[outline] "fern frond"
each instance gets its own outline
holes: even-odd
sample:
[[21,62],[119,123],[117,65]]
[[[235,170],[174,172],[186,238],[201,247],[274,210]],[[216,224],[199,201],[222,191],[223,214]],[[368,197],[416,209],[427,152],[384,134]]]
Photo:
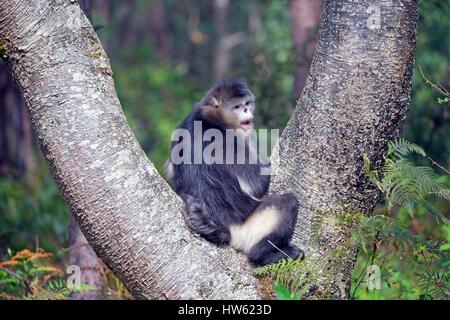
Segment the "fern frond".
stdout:
[[258,277],[268,276],[272,278],[275,283],[281,283],[285,288],[289,289],[292,293],[297,294],[300,298],[304,295],[309,292],[310,288],[318,284],[320,276],[320,271],[325,263],[324,256],[319,259],[314,259],[302,260],[298,259],[294,260],[290,259],[281,261],[275,264],[271,264],[257,268],[253,270],[254,275]]
[[400,226],[396,220],[383,215],[376,215],[370,217],[362,216],[357,226],[352,230],[351,237],[351,244],[358,247],[367,252],[367,244],[375,240],[398,244],[404,247],[412,247],[417,243],[421,243],[427,246],[430,244],[424,242],[421,238],[412,234],[407,230]]
[[448,225],[450,224],[447,218],[437,209],[429,202],[427,201],[423,201],[423,203],[422,203],[429,212],[435,216],[437,220],[441,220],[442,221],[446,224]]
[[403,158],[408,156],[414,153],[421,155],[425,157],[426,153],[424,149],[418,145],[408,141],[403,138],[399,138],[401,139],[394,140],[389,142],[388,145],[387,157],[392,157]]
[[389,145],[382,174],[383,178],[379,179],[378,173],[370,169],[370,162],[367,156],[364,157],[365,168],[364,172],[369,178],[385,195],[387,206],[389,210],[396,204],[407,209],[410,215],[413,216],[416,208],[420,205],[424,205],[428,210],[432,214],[442,221],[448,222],[440,211],[433,207],[426,199],[431,195],[450,201],[450,189],[448,188],[439,181],[439,177],[431,167],[418,166],[404,157],[414,153],[426,156],[425,151],[419,146],[404,139],[399,139],[394,141],[389,142]]
[[364,175],[365,175],[369,178],[370,182],[371,182],[379,188],[380,188],[379,183],[380,183],[380,179],[377,171],[372,169],[371,168],[372,165],[370,160],[367,154],[363,154],[363,158],[364,164],[363,171]]
[[450,284],[448,276],[444,273],[440,272],[428,271],[424,271],[419,273],[416,273],[416,277],[418,277],[418,284],[422,291],[430,295],[437,300],[450,300]]
[[284,259],[279,262],[275,264],[270,264],[260,267],[254,269],[253,272],[255,276],[272,276],[276,275],[281,272],[283,272],[286,270],[294,270],[300,267],[302,263],[300,260],[296,259],[295,260],[291,259]]

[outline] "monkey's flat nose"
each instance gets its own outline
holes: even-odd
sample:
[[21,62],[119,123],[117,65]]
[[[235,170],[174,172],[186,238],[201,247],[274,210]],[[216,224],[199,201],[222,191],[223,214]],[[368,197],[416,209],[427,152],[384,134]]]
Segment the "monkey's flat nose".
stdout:
[[246,114],[248,110],[248,108],[245,108],[244,111]]

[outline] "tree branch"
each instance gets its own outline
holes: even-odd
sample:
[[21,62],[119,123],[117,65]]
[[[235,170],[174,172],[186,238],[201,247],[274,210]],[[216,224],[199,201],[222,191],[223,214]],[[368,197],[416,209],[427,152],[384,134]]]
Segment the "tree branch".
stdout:
[[35,134],[60,190],[87,239],[97,254],[119,277],[136,298],[187,299],[256,299],[260,297],[257,281],[252,275],[244,257],[229,249],[218,248],[195,237],[186,229],[180,212],[183,208],[182,202],[158,173],[141,148],[129,128],[116,94],[109,61],[92,27],[75,1],[20,0],[0,0],[0,43],[5,45],[9,64],[22,91],[32,120]]
[[[319,216],[350,209],[354,212],[370,213],[378,199],[379,193],[363,174],[363,153],[368,154],[373,163],[379,168],[389,140],[399,137],[410,99],[412,71],[415,55],[415,42],[418,0],[379,1],[373,0],[346,1],[328,0],[323,2],[323,9],[317,47],[307,82],[301,97],[282,135],[278,146],[279,154],[275,152],[272,161],[274,172],[270,189],[272,193],[293,192],[298,196],[300,207],[294,240],[306,253],[306,258],[323,257],[330,249],[345,253],[340,261],[323,261],[322,271],[325,289],[330,289],[336,298],[348,298],[356,252],[345,246],[348,231],[331,224],[323,224],[319,242],[313,241],[312,227]],[[338,266],[338,273],[330,272],[330,265]]]

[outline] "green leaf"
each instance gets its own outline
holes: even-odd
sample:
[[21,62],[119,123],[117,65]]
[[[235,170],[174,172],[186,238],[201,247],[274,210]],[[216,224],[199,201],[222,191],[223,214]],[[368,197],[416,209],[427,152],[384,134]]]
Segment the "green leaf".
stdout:
[[446,250],[450,250],[450,228],[448,225],[447,227],[447,243],[444,244],[440,246],[439,250],[444,251]]
[[448,97],[443,97],[445,98],[438,97],[437,100],[438,103],[441,104],[447,103],[450,102],[450,98]]
[[284,286],[279,282],[277,282],[274,287],[275,289],[275,293],[278,299],[283,300],[300,300],[300,298],[298,294],[291,293],[289,289]]
[[410,142],[403,138],[402,138],[388,142],[388,149],[387,156],[390,157],[397,156],[395,157],[401,158],[409,155],[413,153],[415,153],[423,156],[424,158],[426,155],[426,153],[424,149],[420,146],[411,142]]
[[444,266],[450,266],[450,258],[443,260],[442,265],[442,266],[446,267]]

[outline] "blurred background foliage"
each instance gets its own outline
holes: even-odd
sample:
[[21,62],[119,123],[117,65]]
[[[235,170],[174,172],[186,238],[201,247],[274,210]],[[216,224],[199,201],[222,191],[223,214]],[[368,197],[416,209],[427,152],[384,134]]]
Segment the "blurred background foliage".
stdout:
[[[247,79],[257,98],[257,126],[283,129],[302,89],[295,84],[296,72],[303,60],[297,56],[292,20],[298,18],[293,7],[295,0],[228,1],[150,0],[85,0],[80,2],[91,20],[111,60],[118,95],[130,125],[148,156],[160,171],[167,157],[171,133],[216,79],[225,74]],[[23,114],[23,103],[4,66],[0,64],[0,132],[0,259],[7,259],[9,248],[13,252],[26,248],[40,248],[53,253],[56,263],[67,264],[69,212],[57,190],[46,164],[34,143],[27,143],[26,139],[31,139],[28,120]],[[449,103],[438,103],[440,94],[424,81],[419,66],[430,81],[450,87],[449,63],[450,0],[423,0],[420,5],[420,17],[417,40],[417,55],[414,73],[411,107],[404,126],[404,137],[422,146],[430,157],[446,168],[450,166],[450,140]],[[418,270],[410,267],[414,262],[414,252],[397,252],[389,262],[391,273],[390,280],[384,280],[382,290],[370,292],[362,285],[357,288],[353,298],[378,299],[400,298],[405,299],[420,298],[416,281],[412,274]],[[438,223],[421,207],[413,218],[403,209],[395,207],[389,215],[397,218],[403,227],[424,238],[445,241],[446,229]],[[436,201],[432,203],[448,217],[450,209],[447,201]],[[355,272],[360,272],[368,253],[360,253]],[[376,253],[381,258],[390,254],[390,247],[385,247]],[[306,30],[314,43],[315,27]],[[449,176],[435,167],[447,184]],[[431,166],[429,161],[419,159],[425,165]],[[382,203],[377,210],[381,212],[385,209]],[[7,116],[14,120],[9,122],[5,120]]]

